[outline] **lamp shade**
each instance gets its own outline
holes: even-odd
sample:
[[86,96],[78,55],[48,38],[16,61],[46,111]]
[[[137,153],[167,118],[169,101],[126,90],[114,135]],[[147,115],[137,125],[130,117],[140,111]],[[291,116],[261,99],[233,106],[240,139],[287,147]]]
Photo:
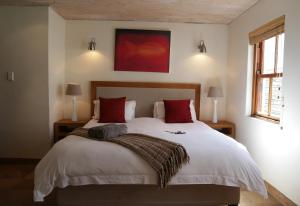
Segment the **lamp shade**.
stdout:
[[77,96],[81,95],[82,94],[81,90],[81,86],[78,84],[69,83],[68,85],[67,83],[66,94],[66,95]]
[[209,89],[207,97],[223,97],[223,93],[221,88],[217,87],[209,87]]

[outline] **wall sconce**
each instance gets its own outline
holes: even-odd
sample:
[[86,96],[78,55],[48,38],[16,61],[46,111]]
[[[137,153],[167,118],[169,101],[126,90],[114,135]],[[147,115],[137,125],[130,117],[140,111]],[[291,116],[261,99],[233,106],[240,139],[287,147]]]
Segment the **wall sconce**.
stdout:
[[89,41],[88,50],[92,51],[95,50],[96,50],[96,45],[95,38],[92,38],[90,42]]
[[201,54],[202,53],[206,53],[207,52],[206,47],[204,41],[205,40],[201,40],[199,45],[198,48]]

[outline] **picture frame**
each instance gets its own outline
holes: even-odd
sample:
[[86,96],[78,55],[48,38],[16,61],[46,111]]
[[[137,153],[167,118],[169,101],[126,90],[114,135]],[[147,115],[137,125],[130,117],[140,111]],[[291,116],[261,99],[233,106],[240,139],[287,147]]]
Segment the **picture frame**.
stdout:
[[156,30],[150,30],[128,29],[116,29],[115,40],[115,48],[114,71],[123,71],[146,72],[154,72],[169,73],[170,49],[171,33],[170,31]]

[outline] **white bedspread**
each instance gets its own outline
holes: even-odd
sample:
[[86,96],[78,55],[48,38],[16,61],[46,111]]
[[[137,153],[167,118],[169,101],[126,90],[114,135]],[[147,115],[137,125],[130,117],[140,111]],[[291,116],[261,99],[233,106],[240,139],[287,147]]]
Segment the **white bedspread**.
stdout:
[[[184,166],[171,180],[169,184],[211,184],[242,187],[247,190],[256,192],[267,198],[267,192],[260,171],[244,146],[231,138],[224,135],[212,129],[201,122],[182,124],[165,124],[161,119],[147,118],[137,118],[127,123],[128,128],[128,132],[141,133],[150,135],[182,144],[186,149],[190,157],[190,163]],[[69,185],[110,184],[157,184],[157,176],[155,172],[143,159],[133,152],[126,148],[113,143],[98,141],[76,136],[69,136],[55,144],[43,159],[39,163],[35,168],[34,191],[34,201],[41,201],[56,187],[65,187]],[[99,125],[95,120],[91,120],[84,126],[87,128]],[[176,131],[181,130],[186,132],[186,134],[172,134],[165,131]]]

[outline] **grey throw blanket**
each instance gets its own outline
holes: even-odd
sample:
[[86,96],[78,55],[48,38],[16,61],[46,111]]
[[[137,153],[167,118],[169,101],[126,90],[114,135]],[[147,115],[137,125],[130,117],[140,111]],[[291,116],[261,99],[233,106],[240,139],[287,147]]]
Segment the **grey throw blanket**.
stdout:
[[[157,172],[159,180],[158,184],[163,188],[166,187],[167,183],[170,181],[171,177],[175,175],[181,167],[189,161],[189,157],[185,149],[182,145],[172,142],[158,138],[142,134],[128,133],[115,138],[104,139],[102,140],[118,144],[123,146],[138,154]],[[80,128],[76,128],[71,134],[85,137],[89,138],[88,129]]]
[[92,138],[99,139],[101,139],[114,138],[127,133],[127,126],[124,124],[117,125],[115,124],[105,124],[107,125],[94,127],[88,129],[88,136]]

